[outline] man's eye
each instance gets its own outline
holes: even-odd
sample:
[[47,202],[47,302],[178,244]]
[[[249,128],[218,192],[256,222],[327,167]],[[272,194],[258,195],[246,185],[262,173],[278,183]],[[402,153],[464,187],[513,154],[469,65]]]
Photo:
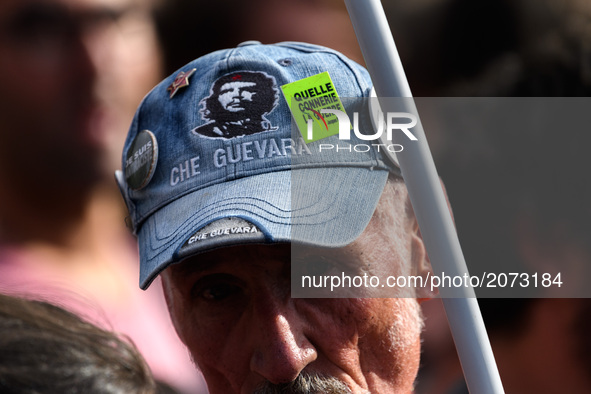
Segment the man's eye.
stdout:
[[228,284],[217,284],[205,289],[201,292],[201,296],[205,299],[211,301],[220,301],[239,292],[241,290],[236,286]]
[[297,256],[292,259],[292,264],[293,272],[299,275],[314,276],[341,275],[344,273],[350,275],[354,275],[361,271],[358,261],[346,256],[335,255],[329,256],[314,254],[310,254],[308,255]]
[[292,261],[292,264],[297,264],[296,271],[303,275],[320,276],[338,273],[338,263],[335,262],[322,257],[313,256],[300,260]]
[[221,301],[240,294],[242,293],[242,288],[239,284],[236,279],[228,275],[221,274],[207,276],[198,280],[194,286],[192,292],[194,296],[210,302]]

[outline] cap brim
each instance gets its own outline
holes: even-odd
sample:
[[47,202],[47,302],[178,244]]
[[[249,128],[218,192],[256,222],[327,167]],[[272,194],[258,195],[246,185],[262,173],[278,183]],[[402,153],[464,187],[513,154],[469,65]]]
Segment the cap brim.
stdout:
[[[350,167],[313,168],[274,172],[242,178],[218,184],[184,195],[150,215],[137,232],[140,248],[140,287],[145,289],[159,273],[172,263],[178,262],[187,256],[178,252],[188,239],[208,224],[221,219],[234,217],[243,219],[255,225],[263,235],[258,242],[270,243],[289,242],[325,247],[340,247],[349,244],[361,234],[371,219],[387,180],[389,171]],[[202,247],[191,247],[191,255],[227,245],[221,241],[204,242]]]

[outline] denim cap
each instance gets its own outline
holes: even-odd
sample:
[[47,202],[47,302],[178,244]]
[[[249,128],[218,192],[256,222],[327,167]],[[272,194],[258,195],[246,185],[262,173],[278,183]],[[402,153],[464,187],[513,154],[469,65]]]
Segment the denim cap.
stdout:
[[[194,60],[157,85],[142,101],[132,122],[123,152],[123,169],[115,174],[128,208],[131,225],[138,238],[140,257],[140,287],[145,289],[159,273],[171,264],[198,253],[220,247],[251,243],[294,243],[326,247],[342,247],[356,239],[369,223],[390,172],[399,173],[399,169],[374,147],[355,150],[349,148],[357,143],[369,143],[357,139],[353,132],[350,141],[340,141],[336,135],[306,144],[298,130],[280,86],[328,71],[338,96],[350,98],[368,97],[372,86],[369,75],[364,68],[334,50],[311,44],[289,42],[267,45],[249,41],[235,48],[217,51]],[[347,145],[349,149],[320,149],[320,144]]]

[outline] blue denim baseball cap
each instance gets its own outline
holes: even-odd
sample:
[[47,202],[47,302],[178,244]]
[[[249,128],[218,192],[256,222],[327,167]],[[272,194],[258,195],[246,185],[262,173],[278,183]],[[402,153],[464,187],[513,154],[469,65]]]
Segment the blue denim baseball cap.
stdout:
[[143,100],[135,115],[124,147],[122,169],[115,174],[128,208],[131,226],[138,238],[140,257],[140,287],[145,289],[158,274],[168,266],[190,256],[216,248],[249,243],[294,243],[325,247],[342,247],[354,241],[369,223],[390,173],[401,174],[396,165],[374,146],[358,139],[353,132],[350,140],[342,142],[336,134],[313,142],[305,142],[288,105],[290,99],[282,89],[285,85],[327,72],[331,81],[318,87],[301,90],[297,95],[320,100],[324,104],[331,104],[330,91],[335,90],[343,98],[369,97],[372,84],[368,73],[363,67],[331,49],[306,43],[288,42],[266,45],[249,40],[235,48],[217,51],[194,60],[157,85]]

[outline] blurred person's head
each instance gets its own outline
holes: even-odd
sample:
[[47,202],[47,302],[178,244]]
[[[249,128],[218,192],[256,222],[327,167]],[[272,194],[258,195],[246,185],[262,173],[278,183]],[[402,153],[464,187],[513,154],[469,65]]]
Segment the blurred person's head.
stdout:
[[305,0],[301,1],[279,0],[254,0],[247,2],[236,0],[220,0],[213,2],[198,2],[183,0],[168,0],[164,12],[159,14],[161,34],[165,43],[164,50],[167,64],[166,69],[170,73],[197,57],[221,48],[229,48],[247,40],[256,40],[266,43],[286,41],[298,41],[326,46],[339,51],[354,60],[362,64],[363,58],[348,14],[344,2],[337,0]]
[[7,394],[40,394],[63,393],[114,394],[149,394],[156,393],[156,386],[149,368],[133,344],[114,333],[101,328],[60,307],[44,301],[32,300],[0,294],[0,392]]
[[110,177],[133,112],[140,100],[161,76],[160,51],[152,21],[152,1],[128,0],[4,0],[0,4],[0,166],[2,170],[0,180],[16,188],[30,189],[83,190],[85,186]]
[[[475,266],[488,272],[546,274],[563,282],[559,285],[530,287],[532,298],[480,298],[479,303],[496,355],[502,379],[508,392],[560,393],[565,392],[588,392],[591,386],[591,363],[588,356],[589,336],[586,332],[591,321],[587,281],[591,259],[591,184],[587,179],[591,161],[588,152],[591,136],[587,131],[590,101],[586,93],[591,87],[588,64],[589,52],[582,40],[583,35],[566,34],[579,26],[567,26],[567,20],[582,18],[584,14],[552,14],[551,23],[533,14],[523,15],[528,25],[535,25],[540,40],[536,42],[534,35],[518,53],[521,68],[503,83],[495,85],[493,79],[483,78],[481,86],[496,98],[474,99],[474,103],[488,103],[487,116],[472,107],[480,122],[464,129],[449,129],[446,138],[455,142],[440,161],[439,169],[455,207],[454,215],[466,260],[477,262]],[[564,11],[568,2],[550,2]],[[500,76],[503,72],[492,68]]]
[[[429,265],[408,194],[397,164],[376,147],[322,151],[321,144],[361,144],[362,140],[340,141],[337,134],[306,144],[288,108],[292,97],[310,97],[301,106],[337,106],[334,96],[362,100],[369,96],[372,85],[366,70],[333,49],[295,42],[266,45],[250,41],[231,49],[217,51],[191,62],[155,87],[136,112],[124,150],[123,170],[117,175],[140,246],[140,285],[144,289],[160,274],[174,326],[204,375],[211,393],[411,393],[418,368],[422,319],[418,302],[430,295],[421,289],[389,293],[389,297],[370,297],[370,289],[347,289],[330,298],[313,298],[319,294],[327,296],[328,288],[299,297],[291,295],[305,275],[324,276],[345,273],[358,276],[427,275]],[[257,101],[257,107],[246,105],[238,112],[266,118],[247,134],[202,134],[201,129],[213,122],[201,114],[205,98],[217,102],[215,93],[251,73],[264,77],[255,96],[279,99]],[[298,93],[288,93],[288,83]]]

